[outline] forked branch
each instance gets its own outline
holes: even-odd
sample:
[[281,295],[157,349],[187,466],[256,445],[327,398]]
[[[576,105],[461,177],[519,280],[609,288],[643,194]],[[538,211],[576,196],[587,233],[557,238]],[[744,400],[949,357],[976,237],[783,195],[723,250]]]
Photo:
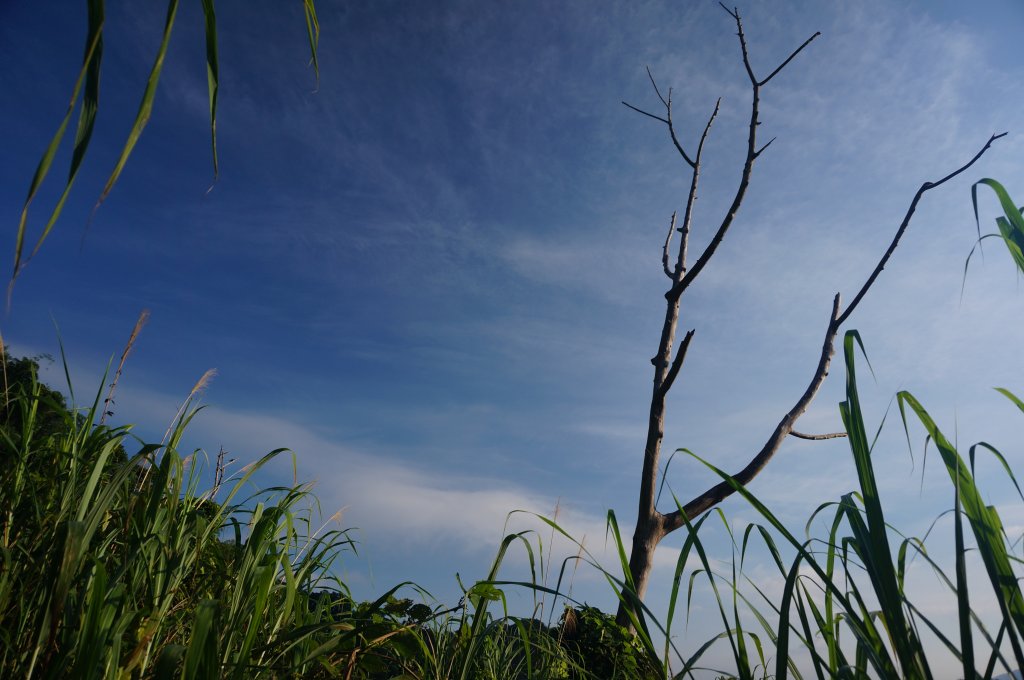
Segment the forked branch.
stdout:
[[[938,181],[924,183],[917,191],[887,250],[845,311],[840,314],[840,295],[836,295],[817,366],[807,388],[793,407],[784,415],[763,447],[733,478],[742,485],[747,485],[763,469],[778,450],[785,438],[790,435],[806,439],[827,439],[844,435],[840,433],[824,435],[807,435],[795,431],[794,426],[813,400],[827,376],[831,358],[834,353],[834,342],[839,330],[876,280],[899,243],[923,195],[928,191],[942,185],[970,168],[991,146],[993,142],[1007,133],[993,134],[980,150],[967,162]],[[681,527],[687,519],[693,519],[734,493],[734,487],[722,481],[694,498],[678,509],[663,516],[663,527],[667,533]]]
[[754,162],[774,140],[770,141],[761,148],[757,148],[757,128],[760,124],[759,117],[760,88],[768,82],[788,64],[821,33],[816,32],[794,51],[762,81],[757,80],[750,62],[746,40],[738,10],[731,10],[723,4],[722,6],[734,19],[741,48],[743,62],[752,86],[752,98],[746,157],[743,164],[740,181],[732,202],[718,229],[694,265],[666,295],[668,299],[678,299],[699,274],[714,254],[731,226],[742,203],[750,181]]
[[[681,293],[696,277],[714,254],[734,219],[744,198],[755,160],[772,142],[758,148],[757,135],[760,89],[763,84],[754,77],[738,12],[727,11],[736,22],[743,58],[753,89],[747,145],[740,181],[731,205],[710,242],[692,268],[688,270],[687,257],[688,242],[698,190],[704,146],[722,104],[719,99],[705,126],[693,157],[686,152],[679,140],[673,118],[671,89],[665,97],[648,69],[648,77],[664,109],[664,115],[657,115],[623,102],[629,108],[666,125],[673,144],[691,171],[691,181],[680,226],[675,230],[675,214],[662,251],[662,269],[672,282],[666,295],[666,309],[658,351],[651,361],[655,369],[638,504],[637,521],[629,563],[636,597],[643,598],[652,568],[654,549],[667,532],[681,525],[667,526],[666,519],[655,507],[660,454],[665,432],[665,417],[667,396],[681,372],[694,332],[688,331],[673,356],[673,348],[680,316]],[[682,233],[675,267],[668,265],[673,230]],[[623,601],[616,618],[620,625],[630,625],[632,606]],[[773,77],[816,37],[817,32],[771,73]],[[784,438],[792,429],[792,423],[786,423],[780,430],[779,437]],[[835,319],[839,313],[838,302],[829,328],[834,337]],[[826,343],[825,364],[831,356],[830,337]],[[794,422],[797,412],[790,417]]]
[[[836,294],[817,365],[812,378],[801,397],[779,422],[772,434],[762,448],[734,478],[745,486],[758,475],[776,453],[782,442],[792,431],[797,421],[810,405],[828,374],[831,359],[834,353],[834,341],[839,329],[841,296]],[[667,533],[682,526],[688,518],[694,518],[722,501],[734,492],[734,488],[724,481],[717,484],[676,510],[664,516],[663,524]]]
[[622,103],[627,107],[639,113],[664,123],[668,128],[672,142],[678,152],[684,160],[691,168],[695,168],[699,160],[694,160],[687,154],[677,136],[672,116],[672,92],[670,88],[667,98],[663,96],[651,72],[649,67],[646,68],[649,79],[656,94],[662,103],[666,112],[665,117],[658,116],[647,111],[643,110],[624,101]]
[[686,334],[678,350],[667,375],[660,387],[659,392],[662,398],[666,395],[671,388],[683,364],[692,338],[694,334],[695,330],[691,329]]

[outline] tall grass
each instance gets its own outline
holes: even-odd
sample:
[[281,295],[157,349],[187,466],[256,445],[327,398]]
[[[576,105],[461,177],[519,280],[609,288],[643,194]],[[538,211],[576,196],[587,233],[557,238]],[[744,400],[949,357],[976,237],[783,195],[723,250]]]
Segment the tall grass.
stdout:
[[[587,553],[583,559],[602,571],[614,591],[638,613],[631,618],[641,650],[663,677],[683,678],[712,673],[719,677],[754,678],[933,678],[938,677],[991,678],[997,673],[1024,668],[1024,598],[1020,586],[1022,557],[1013,551],[1021,549],[1007,534],[997,508],[987,505],[974,473],[978,452],[991,453],[1024,502],[1024,494],[1005,455],[985,441],[969,447],[967,461],[915,396],[907,391],[898,392],[896,400],[909,447],[914,420],[921,426],[927,442],[935,448],[950,479],[951,508],[937,509],[938,518],[953,515],[952,537],[941,547],[951,553],[949,561],[927,547],[937,538],[904,536],[891,526],[876,477],[874,450],[879,432],[870,437],[858,390],[855,351],[861,337],[854,330],[845,334],[846,399],[839,405],[857,475],[855,490],[822,504],[809,519],[801,536],[787,527],[766,504],[720,469],[683,448],[679,451],[698,460],[732,486],[763,520],[746,526],[739,541],[723,512],[716,510],[688,523],[665,608],[657,613],[638,601],[629,578],[628,557],[613,513],[609,513],[609,533],[619,556],[618,573],[605,570]],[[979,186],[987,186],[997,195],[1004,216],[997,218],[998,233],[981,237],[1002,239],[1019,270],[1024,274],[1024,215],[997,181],[984,178],[971,188],[976,217]],[[688,619],[701,584],[715,605],[722,628],[687,653],[678,649],[672,634],[680,617]],[[944,589],[955,614],[953,635],[948,630],[949,621],[927,616],[925,603],[913,601],[909,565],[917,560],[928,566]],[[765,548],[783,583],[781,594],[770,592],[744,575],[743,566],[757,544]],[[734,550],[726,573],[716,572],[701,535],[719,519]],[[733,667],[714,671],[704,665],[709,652],[725,645]],[[972,564],[988,590],[980,595],[970,589]],[[1024,401],[1004,387],[996,390],[1024,412]],[[994,601],[997,615],[985,617],[976,609]],[[826,518],[827,534],[813,535],[811,528]],[[955,662],[955,672],[948,662],[934,659],[940,650]],[[688,568],[692,557],[699,566]]]
[[[860,404],[855,353],[861,339],[854,330],[845,335],[846,394],[840,408],[856,473],[856,489],[818,506],[801,533],[792,530],[760,499],[718,468],[682,449],[730,484],[761,519],[736,533],[721,509],[688,522],[666,603],[641,603],[631,587],[626,550],[613,511],[608,514],[608,534],[620,564],[608,571],[554,519],[538,518],[551,533],[546,550],[538,532],[513,532],[503,539],[487,577],[464,589],[464,599],[453,607],[438,606],[412,584],[399,584],[371,602],[356,604],[331,567],[353,545],[346,531],[318,527],[319,508],[308,487],[298,485],[251,491],[253,474],[285,450],[273,451],[224,482],[219,468],[212,488],[205,488],[202,456],[180,454],[181,438],[198,411],[187,399],[160,445],[140,443],[124,428],[102,424],[111,397],[77,410],[37,380],[9,380],[5,355],[0,452],[0,676],[21,678],[180,678],[318,677],[488,680],[730,677],[741,678],[986,678],[1024,666],[1024,597],[1019,582],[1022,562],[996,508],[987,505],[974,473],[978,453],[990,453],[1024,501],[1008,458],[989,443],[974,444],[965,458],[913,394],[902,390],[895,397],[908,445],[919,431],[936,450],[949,477],[951,505],[936,512],[953,520],[944,560],[932,535],[908,538],[892,527],[876,475],[876,442]],[[612,591],[629,602],[635,636],[615,625],[613,618],[570,598],[567,580],[581,563],[602,573]],[[909,567],[915,560],[931,569],[956,613],[952,628],[914,598]],[[995,191],[1007,216],[999,219],[1000,234],[1019,268],[1024,221],[1003,188],[992,180],[981,181]],[[674,635],[701,596],[712,600],[716,619],[697,622],[709,636],[684,651]],[[750,579],[743,569],[759,548],[778,572],[779,592]],[[529,572],[526,580],[506,580],[501,573],[510,550],[523,550]],[[721,525],[733,553],[723,562],[714,558],[705,543],[708,530]],[[510,614],[505,592],[521,588],[534,596],[531,616]],[[573,542],[577,553],[553,566],[551,545],[557,536]],[[1024,401],[1006,388],[998,392],[1024,413]],[[726,653],[728,668],[710,668],[711,655]],[[398,596],[410,588],[429,604]],[[980,603],[995,602],[995,611],[982,615]],[[936,649],[954,662],[935,660]]]
[[[1024,665],[1024,598],[1017,580],[1020,563],[995,508],[985,505],[973,473],[977,455],[989,451],[1018,486],[1006,457],[989,444],[975,445],[966,461],[912,394],[900,391],[896,399],[909,442],[915,420],[937,450],[951,481],[952,516],[952,568],[920,538],[905,537],[891,528],[875,475],[875,451],[858,393],[855,351],[860,337],[852,331],[845,336],[846,398],[840,406],[857,475],[857,489],[819,507],[799,536],[751,492],[708,463],[762,518],[736,534],[721,509],[695,519],[687,528],[667,602],[636,607],[635,638],[603,614],[567,597],[568,579],[579,561],[601,572],[614,592],[630,598],[627,558],[614,513],[608,513],[609,536],[621,562],[614,571],[604,569],[583,546],[560,564],[551,565],[553,537],[573,539],[554,519],[539,518],[552,533],[546,549],[538,532],[514,532],[503,540],[487,577],[466,588],[463,601],[449,609],[398,597],[399,585],[370,603],[354,604],[344,584],[332,576],[331,566],[352,545],[346,531],[318,529],[316,500],[303,485],[251,492],[253,474],[283,450],[271,452],[224,483],[204,490],[201,456],[179,454],[183,433],[198,411],[186,402],[162,444],[138,444],[126,427],[100,426],[101,390],[85,410],[63,409],[58,397],[36,381],[12,384],[5,403],[0,484],[0,669],[4,677],[48,678],[71,677],[310,677],[456,679],[768,677],[949,678],[949,664],[934,661],[935,649],[944,649],[964,678],[983,678]],[[957,612],[955,633],[913,601],[908,565],[916,559],[932,568]],[[674,635],[702,595],[715,603],[719,632],[706,614],[692,628],[711,632],[684,651]],[[766,550],[782,584],[781,594],[750,580],[743,569],[757,547]],[[976,609],[978,594],[968,588],[970,567],[980,565],[999,614],[986,620]],[[722,526],[733,550],[724,570],[706,546],[707,531]],[[534,594],[534,618],[510,614],[505,600],[509,588]],[[504,580],[501,572],[511,550],[523,550],[530,575],[524,580]],[[828,528],[823,536],[809,531],[824,517]],[[1024,402],[1004,388],[1001,393],[1024,411]],[[709,664],[723,649],[732,663]]]
[[[565,564],[554,587],[545,587],[544,544],[530,532],[509,535],[502,543],[487,578],[466,588],[464,600],[453,607],[438,606],[413,584],[401,583],[371,602],[355,603],[344,583],[332,575],[336,560],[354,547],[346,531],[318,527],[319,507],[308,487],[297,485],[253,491],[253,474],[285,450],[272,451],[224,483],[222,467],[213,472],[213,487],[206,488],[203,456],[179,452],[186,429],[200,411],[191,404],[206,378],[197,383],[160,444],[143,444],[132,437],[130,428],[102,425],[111,397],[101,400],[102,388],[86,408],[65,407],[63,397],[20,369],[34,362],[3,357],[5,387],[0,427],[0,677],[39,678],[222,678],[337,677],[379,680],[394,678],[482,680],[657,677],[642,661],[636,641],[592,608],[566,609],[565,621],[551,621],[564,584]],[[526,586],[553,598],[547,622],[510,615],[502,588]],[[497,578],[510,547],[522,545],[530,557],[531,581],[503,584]],[[409,589],[428,604],[398,595]]]
[[[201,490],[202,458],[178,453],[182,435],[197,411],[186,404],[162,445],[141,444],[130,459],[124,449],[134,445],[128,428],[98,425],[99,392],[91,406],[80,412],[45,400],[43,387],[34,380],[28,388],[14,384],[6,409],[8,427],[0,428],[3,457],[0,473],[0,561],[0,668],[4,677],[252,677],[309,674],[360,644],[358,626],[339,626],[331,609],[349,601],[344,585],[330,576],[331,565],[351,543],[345,531],[317,528],[315,499],[301,485],[247,493],[253,474],[281,451],[272,451],[229,482],[222,499],[212,490]],[[39,427],[42,413],[61,413],[64,422],[46,434]]]
[[[922,405],[910,392],[899,392],[896,399],[909,444],[915,420],[938,453],[950,479],[951,508],[937,508],[938,517],[953,515],[952,535],[941,547],[951,553],[948,560],[932,548],[942,539],[934,534],[920,538],[901,535],[890,523],[875,472],[877,432],[870,437],[858,390],[855,351],[860,338],[854,330],[845,336],[846,396],[840,407],[857,476],[856,489],[822,505],[810,517],[802,534],[790,529],[766,504],[720,469],[690,453],[734,488],[761,518],[736,535],[722,510],[711,511],[688,525],[666,603],[639,604],[634,621],[638,651],[659,677],[796,678],[986,678],[1024,666],[1021,650],[1024,631],[1024,600],[1019,583],[1021,562],[995,508],[985,504],[973,472],[978,452],[991,452],[1019,494],[1019,485],[1004,455],[986,443],[971,446],[967,461],[943,433]],[[720,628],[684,652],[672,634],[701,595],[711,598]],[[928,615],[937,602],[915,602],[909,566],[916,560],[931,569],[955,611],[953,635],[949,634],[950,620]],[[609,533],[622,562],[615,573],[604,569],[581,547],[581,559],[602,572],[615,593],[630,599],[627,557],[613,512],[609,515]],[[777,571],[781,593],[747,578],[743,567],[760,545]],[[707,549],[707,530],[716,525],[724,528],[733,552],[724,571]],[[981,569],[979,575],[990,591],[979,595],[968,587],[971,564]],[[728,650],[729,668],[710,668],[707,659],[718,649]],[[515,586],[538,588],[530,582],[489,581],[496,588]],[[714,622],[704,612],[694,628],[714,631]],[[996,616],[979,614],[978,602],[997,604]],[[999,391],[1024,411],[1024,402],[1003,388]],[[825,518],[825,535],[811,532]],[[956,667],[934,657],[940,652]],[[968,551],[976,552],[977,558],[968,562]]]

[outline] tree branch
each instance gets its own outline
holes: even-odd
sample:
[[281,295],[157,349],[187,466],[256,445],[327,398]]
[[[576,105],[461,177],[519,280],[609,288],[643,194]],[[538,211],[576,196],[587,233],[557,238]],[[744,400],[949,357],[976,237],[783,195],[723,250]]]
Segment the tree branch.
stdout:
[[847,432],[839,432],[823,434],[808,434],[792,430],[789,435],[800,439],[809,440],[825,440],[837,438],[843,438],[847,437]]
[[755,160],[758,157],[774,142],[776,138],[774,137],[770,140],[759,149],[755,152],[754,156]]
[[[762,448],[741,471],[732,476],[742,485],[748,484],[767,464],[778,450],[785,438],[792,433],[796,422],[810,405],[824,381],[834,352],[834,341],[839,329],[840,307],[841,299],[838,293],[834,299],[832,311],[823,342],[818,364],[810,381],[802,396],[780,421],[772,434]],[[734,492],[733,487],[723,481],[688,502],[681,508],[663,516],[663,523],[666,533],[681,527],[687,519],[692,519],[719,503]]]
[[846,321],[880,274],[898,245],[916,210],[918,204],[924,193],[941,185],[952,179],[969,168],[989,149],[993,142],[1007,134],[1008,133],[993,134],[981,149],[965,164],[936,182],[925,182],[917,191],[891,243],[868,278],[839,319],[840,325]]
[[621,103],[627,107],[637,112],[666,124],[668,124],[668,120],[666,119],[638,108],[634,106],[623,100]]
[[739,13],[737,8],[729,9],[725,4],[720,1],[719,4],[735,21],[737,26],[738,32],[737,34],[740,40],[743,62],[749,78],[752,83],[756,88],[759,84],[754,74],[749,60],[747,47]]
[[676,276],[669,268],[670,246],[672,236],[676,229],[676,212],[673,212],[671,218],[670,225],[663,249],[662,260],[664,273],[671,279],[675,280]]
[[686,333],[677,351],[669,371],[659,389],[660,396],[664,397],[671,388],[679,372],[684,361],[691,340],[695,331],[692,329]]
[[659,121],[667,125],[669,130],[671,139],[675,147],[684,160],[691,168],[695,168],[695,162],[686,152],[679,141],[675,131],[672,119],[672,92],[670,88],[667,100],[662,94],[653,76],[649,67],[646,68],[649,79],[656,94],[666,109],[666,117],[664,118],[638,108],[624,101],[621,102],[630,109]]
[[[664,106],[669,107],[669,102],[662,95],[659,89],[653,76],[649,66],[645,66],[650,81],[657,95],[661,101]],[[671,97],[671,89],[669,92],[669,100]]]
[[[757,81],[750,64],[746,42],[738,10],[730,10],[724,4],[720,3],[736,22],[743,60],[752,86],[752,99],[748,138],[747,153],[742,170],[740,182],[733,200],[718,229],[694,265],[685,275],[665,296],[669,299],[678,298],[700,273],[720,245],[736,216],[745,196],[750,181],[754,160],[771,144],[771,140],[761,149],[757,149],[756,136],[758,124],[760,88],[763,83]],[[817,31],[779,67],[772,73],[772,77],[821,33]]]
[[675,147],[685,161],[691,168],[695,168],[696,164],[686,153],[678,139],[674,128],[674,124],[672,120],[672,110],[671,89],[666,107],[667,111],[667,122],[671,139]]
[[765,85],[786,66],[805,48],[816,38],[821,35],[820,31],[814,34],[809,38],[772,72],[765,78],[758,83],[760,85]]
[[672,290],[685,275],[687,270],[686,263],[690,230],[698,189],[700,174],[700,167],[703,149],[713,123],[720,111],[721,98],[717,98],[715,107],[706,124],[699,141],[696,156],[692,167],[691,184],[684,212],[683,225],[679,230],[682,235],[675,272],[673,278],[674,284]]
[[[742,485],[747,485],[765,466],[777,451],[785,437],[790,435],[805,439],[825,439],[846,436],[842,433],[819,435],[807,435],[793,430],[796,421],[807,409],[828,373],[828,369],[834,350],[834,341],[839,329],[857,306],[884,268],[906,230],[920,200],[925,193],[949,181],[969,168],[989,149],[993,142],[1007,133],[992,135],[982,148],[966,163],[936,182],[925,182],[917,191],[890,245],[847,309],[840,314],[840,295],[836,295],[830,320],[816,370],[805,392],[794,406],[781,420],[764,446],[741,471],[732,477]],[[734,492],[733,486],[722,481],[688,502],[682,508],[663,516],[663,526],[668,533],[685,524],[685,518],[694,518],[722,501]]]

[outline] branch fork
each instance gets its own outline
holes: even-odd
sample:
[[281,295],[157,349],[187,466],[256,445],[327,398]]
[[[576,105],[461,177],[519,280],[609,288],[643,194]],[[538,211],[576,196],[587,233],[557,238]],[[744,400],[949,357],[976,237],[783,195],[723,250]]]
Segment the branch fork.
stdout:
[[[650,361],[655,368],[636,524],[629,564],[632,593],[623,596],[617,619],[621,625],[629,625],[634,606],[628,603],[644,597],[653,561],[653,552],[662,538],[716,505],[735,492],[733,486],[723,481],[664,515],[655,508],[660,454],[664,436],[666,398],[669,391],[677,382],[695,332],[689,330],[673,353],[680,314],[681,297],[714,255],[732,225],[745,197],[755,161],[776,139],[758,146],[760,89],[777,75],[821,33],[815,32],[762,80],[755,77],[739,11],[723,7],[735,21],[743,62],[752,90],[746,157],[743,162],[740,179],[731,203],[709,242],[691,267],[687,267],[687,254],[694,206],[696,202],[704,145],[721,105],[720,98],[705,125],[693,156],[687,152],[679,140],[672,115],[672,90],[665,97],[648,68],[647,74],[656,95],[664,108],[664,115],[658,115],[624,102],[626,107],[666,125],[673,145],[690,170],[691,181],[681,221],[677,227],[677,212],[672,214],[661,257],[663,272],[671,281],[666,297],[666,310],[658,352]],[[795,430],[796,423],[809,407],[827,377],[838,333],[885,267],[899,243],[923,195],[947,182],[971,167],[1003,133],[992,135],[983,147],[969,161],[939,180],[922,184],[915,195],[888,248],[847,307],[843,310],[840,294],[835,295],[815,368],[803,393],[782,417],[762,447],[733,478],[744,486],[753,480],[769,462],[788,436],[815,441],[843,437],[846,433],[808,434]],[[672,263],[672,238],[677,230],[681,234]]]

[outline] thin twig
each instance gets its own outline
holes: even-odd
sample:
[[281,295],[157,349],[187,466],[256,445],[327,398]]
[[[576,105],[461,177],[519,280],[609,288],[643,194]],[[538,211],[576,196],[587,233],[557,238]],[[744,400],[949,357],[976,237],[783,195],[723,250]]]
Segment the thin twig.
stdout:
[[[738,11],[730,9],[720,2],[725,10],[733,17],[736,23],[744,64],[749,76],[752,88],[751,114],[749,124],[747,151],[739,184],[733,200],[718,229],[694,265],[666,296],[678,298],[700,273],[717,250],[734,220],[744,199],[750,180],[754,162],[760,154],[770,145],[771,141],[759,150],[756,144],[759,113],[760,88],[763,83],[757,81],[750,64],[746,41]],[[773,71],[773,76],[821,33],[817,32],[806,41],[778,68]]]
[[638,108],[634,106],[623,100],[621,103],[627,107],[637,112],[666,124],[668,124],[667,120],[661,117]]
[[660,388],[660,393],[663,398],[671,388],[681,368],[686,356],[689,345],[695,331],[691,328],[686,334],[676,353],[674,360]]
[[792,430],[789,435],[800,439],[809,440],[824,440],[847,437],[847,432],[838,432],[822,434],[808,434]]
[[700,137],[694,162],[692,166],[691,184],[687,199],[683,223],[680,230],[682,235],[677,262],[675,280],[677,284],[687,274],[687,258],[689,235],[696,201],[698,197],[698,188],[703,150],[711,128],[720,110],[721,98],[719,97]]
[[664,273],[670,278],[674,280],[675,276],[669,268],[670,245],[673,234],[676,229],[676,212],[673,212],[671,217],[670,226],[666,238],[663,250],[662,260]]
[[638,108],[624,101],[622,103],[630,109],[659,121],[667,125],[673,144],[683,159],[691,168],[695,167],[695,162],[687,153],[679,140],[675,130],[672,115],[672,91],[670,87],[667,99],[662,94],[649,67],[645,67],[654,91],[666,109],[666,117],[664,118]]
[[[649,79],[657,95],[664,105],[667,107],[670,105],[662,95],[653,76],[649,66],[647,66],[646,69]],[[670,98],[671,96],[671,90],[670,92]]]
[[868,278],[839,319],[840,325],[847,320],[882,271],[898,245],[916,210],[918,204],[924,193],[941,185],[952,179],[969,168],[989,149],[993,142],[1007,134],[1008,133],[993,134],[980,150],[965,164],[936,182],[925,182],[917,191],[891,243]]
[[675,147],[684,160],[691,168],[695,168],[696,163],[685,151],[676,134],[672,117],[672,108],[671,89],[666,107],[667,124],[669,129],[671,139]]
[[810,37],[773,71],[765,78],[758,83],[760,85],[765,85],[777,74],[805,48],[816,38],[821,35],[820,30]]
[[775,141],[776,137],[774,137],[770,140],[759,149],[755,152],[754,157],[755,159],[761,155],[771,144]]

